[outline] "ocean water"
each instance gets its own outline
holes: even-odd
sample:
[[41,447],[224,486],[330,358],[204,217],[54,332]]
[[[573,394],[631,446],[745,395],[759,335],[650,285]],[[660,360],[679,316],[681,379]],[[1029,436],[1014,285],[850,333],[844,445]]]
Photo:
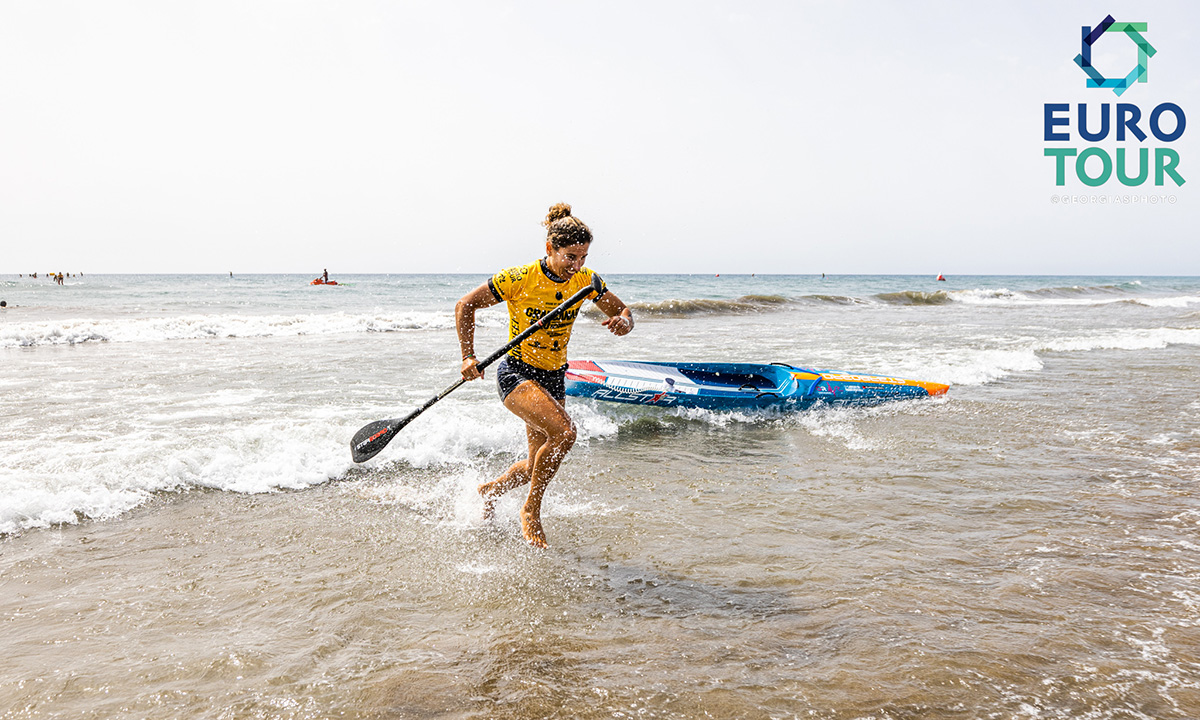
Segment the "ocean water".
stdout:
[[[474,487],[505,469],[525,448],[521,424],[498,403],[491,372],[427,410],[370,463],[351,463],[348,440],[366,422],[405,414],[457,380],[453,303],[483,275],[359,275],[335,287],[312,287],[303,276],[82,276],[64,283],[8,275],[0,283],[0,469],[0,718],[1196,718],[1200,709],[1200,278],[1018,277],[605,275],[639,320],[634,333],[615,339],[587,312],[576,325],[572,358],[774,361],[951,383],[945,397],[870,407],[734,414],[613,406],[569,398],[580,439],[549,489],[544,510],[549,551],[527,547],[516,526],[520,492],[506,497],[488,524]],[[476,346],[486,353],[507,340],[504,310],[482,311]]]

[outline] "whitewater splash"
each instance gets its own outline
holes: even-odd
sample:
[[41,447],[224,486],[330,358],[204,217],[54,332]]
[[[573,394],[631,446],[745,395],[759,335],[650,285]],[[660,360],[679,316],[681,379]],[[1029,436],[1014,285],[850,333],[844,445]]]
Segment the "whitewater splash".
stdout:
[[[102,320],[75,320],[16,323],[0,327],[0,348],[73,345],[104,342],[125,343],[147,343],[181,340],[256,338],[367,333],[386,333],[427,330],[453,330],[455,320],[449,312],[415,312],[396,313],[348,314],[344,313],[279,315],[193,315],[163,318],[122,318]],[[487,327],[499,327],[505,324],[504,319],[494,314],[481,314],[477,324]]]
[[206,488],[245,493],[257,493],[308,487],[345,474],[351,464],[335,428],[317,419],[291,423],[287,433],[281,434],[277,422],[263,420],[229,428],[225,423],[207,424],[184,431],[173,429],[169,437],[148,430],[110,437],[108,431],[98,438],[67,443],[29,443],[26,449],[7,446],[8,457],[0,471],[0,535],[26,529],[114,518],[145,503],[158,494]]
[[[136,417],[116,418],[92,428],[93,437],[64,442],[46,441],[3,444],[6,456],[0,466],[0,536],[29,529],[116,518],[162,494],[204,489],[250,494],[302,489],[346,477],[353,469],[380,470],[390,474],[458,468],[455,472],[478,475],[485,466],[506,463],[527,451],[523,424],[497,401],[480,404],[446,401],[405,428],[381,455],[359,467],[351,461],[347,443],[364,412],[350,408],[317,408],[288,417],[281,432],[281,419],[258,417],[254,408],[268,399],[218,393],[201,407],[141,413]],[[601,414],[579,407],[575,413],[580,445],[617,433],[617,423]]]

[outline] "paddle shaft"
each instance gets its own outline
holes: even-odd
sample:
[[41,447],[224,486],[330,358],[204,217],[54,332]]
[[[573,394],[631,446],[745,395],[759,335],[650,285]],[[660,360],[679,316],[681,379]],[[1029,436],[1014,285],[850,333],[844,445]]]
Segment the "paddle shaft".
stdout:
[[[355,463],[365,462],[383,449],[398,432],[402,428],[422,413],[455,390],[467,381],[464,377],[460,379],[404,418],[376,421],[365,426],[357,432],[351,442],[352,457]],[[532,334],[552,321],[593,292],[599,295],[602,289],[600,278],[594,275],[592,284],[578,291],[531,325],[485,359],[477,363],[477,367],[482,370],[497,360]]]

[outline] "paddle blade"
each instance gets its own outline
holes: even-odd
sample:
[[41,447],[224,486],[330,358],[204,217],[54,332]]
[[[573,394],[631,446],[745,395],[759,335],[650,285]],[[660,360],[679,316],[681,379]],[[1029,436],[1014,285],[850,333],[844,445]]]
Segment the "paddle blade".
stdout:
[[370,423],[359,430],[353,437],[351,441],[352,458],[355,463],[365,462],[383,450],[394,437],[402,425],[393,420],[382,420]]

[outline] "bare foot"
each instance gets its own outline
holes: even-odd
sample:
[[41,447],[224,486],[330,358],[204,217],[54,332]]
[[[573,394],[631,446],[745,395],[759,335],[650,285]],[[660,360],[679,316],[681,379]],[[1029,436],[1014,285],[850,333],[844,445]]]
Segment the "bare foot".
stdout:
[[543,530],[541,521],[539,516],[529,514],[522,508],[520,515],[523,536],[529,543],[535,547],[543,549],[548,548],[548,543]]
[[482,516],[484,521],[491,521],[494,517],[495,505],[499,495],[488,491],[490,486],[494,484],[490,482],[482,484],[478,487],[478,491],[483,501],[483,507]]

